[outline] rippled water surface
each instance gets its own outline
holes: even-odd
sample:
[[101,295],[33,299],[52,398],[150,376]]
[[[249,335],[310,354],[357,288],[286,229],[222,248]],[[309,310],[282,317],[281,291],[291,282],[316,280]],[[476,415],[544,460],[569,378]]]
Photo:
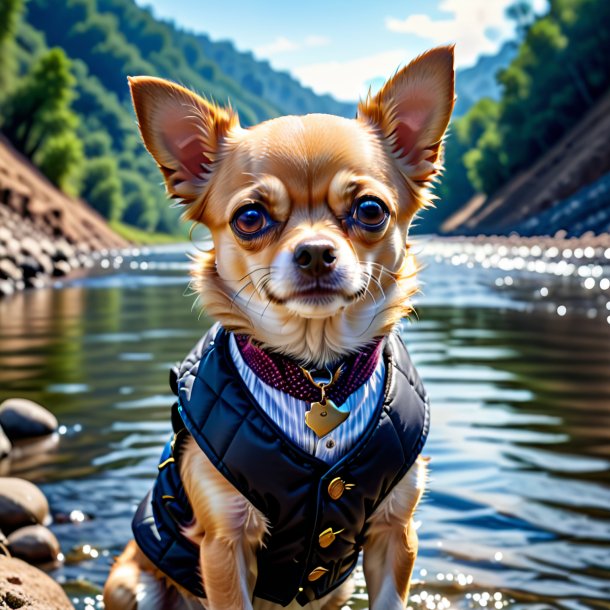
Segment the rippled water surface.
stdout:
[[[429,489],[418,511],[420,547],[410,605],[414,608],[509,608],[548,609],[610,608],[610,326],[605,315],[586,315],[588,302],[564,316],[538,298],[541,285],[560,280],[520,275],[498,288],[494,271],[460,268],[431,260],[421,275],[425,289],[418,299],[417,318],[404,324],[404,337],[432,399],[432,429],[425,451],[432,459]],[[194,298],[185,296],[187,265],[183,250],[148,253],[89,278],[76,279],[62,287],[31,292],[0,302],[0,399],[20,395],[47,405],[63,424],[58,442],[41,448],[24,447],[4,469],[41,484],[57,520],[53,526],[67,559],[53,575],[63,581],[78,607],[94,606],[112,559],[130,538],[130,521],[137,503],[150,487],[161,448],[170,430],[169,413],[172,397],[167,382],[169,367],[188,351],[211,322],[190,308]],[[563,280],[556,293],[571,294],[572,287]],[[367,607],[362,594],[351,602],[356,609]]]

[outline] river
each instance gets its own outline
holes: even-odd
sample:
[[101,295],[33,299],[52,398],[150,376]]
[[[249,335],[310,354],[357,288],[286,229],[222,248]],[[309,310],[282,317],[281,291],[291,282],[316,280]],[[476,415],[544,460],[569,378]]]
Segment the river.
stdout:
[[[424,453],[431,457],[429,487],[417,513],[420,543],[410,606],[419,609],[509,608],[515,610],[610,608],[610,327],[607,295],[599,292],[594,299],[576,280],[535,273],[503,271],[456,263],[422,245],[422,293],[416,298],[417,314],[404,323],[402,333],[432,400],[432,428]],[[56,522],[51,526],[61,543],[66,562],[52,573],[65,586],[77,608],[101,608],[99,595],[110,564],[130,537],[130,521],[136,506],[152,483],[160,451],[170,432],[169,409],[173,399],[167,383],[169,366],[182,358],[212,322],[195,308],[187,286],[188,263],[184,248],[168,248],[103,259],[98,271],[51,288],[25,292],[0,302],[0,400],[14,395],[29,398],[50,408],[61,422],[59,439],[3,465],[4,470],[37,482],[48,497]],[[359,587],[351,606],[362,609],[367,607],[362,574],[357,572]]]

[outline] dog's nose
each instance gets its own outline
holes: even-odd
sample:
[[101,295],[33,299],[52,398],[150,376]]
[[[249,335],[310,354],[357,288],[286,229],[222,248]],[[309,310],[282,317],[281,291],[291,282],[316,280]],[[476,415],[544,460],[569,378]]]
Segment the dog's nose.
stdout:
[[295,248],[294,255],[294,261],[299,268],[306,273],[313,276],[320,276],[333,270],[335,266],[337,257],[334,244],[328,240],[311,240],[302,242]]

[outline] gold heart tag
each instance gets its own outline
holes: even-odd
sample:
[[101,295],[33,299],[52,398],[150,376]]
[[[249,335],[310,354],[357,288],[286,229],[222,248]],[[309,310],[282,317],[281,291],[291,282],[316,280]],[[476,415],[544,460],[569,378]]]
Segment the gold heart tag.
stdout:
[[310,410],[305,413],[305,421],[307,426],[314,431],[318,437],[323,437],[342,423],[348,418],[349,412],[340,411],[332,400],[325,398],[320,402],[315,402],[310,404]]

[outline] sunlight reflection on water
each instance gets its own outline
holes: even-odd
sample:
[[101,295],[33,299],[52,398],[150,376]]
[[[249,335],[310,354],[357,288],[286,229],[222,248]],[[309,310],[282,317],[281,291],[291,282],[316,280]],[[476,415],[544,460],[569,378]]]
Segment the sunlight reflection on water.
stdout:
[[[526,261],[524,270],[507,269],[483,264],[475,249],[456,265],[456,252],[441,253],[433,243],[423,250],[422,294],[417,299],[417,316],[404,324],[403,335],[432,399],[432,427],[425,453],[431,457],[431,481],[418,513],[420,544],[410,606],[419,609],[466,608],[557,609],[610,608],[610,327],[601,282],[608,272],[568,276],[527,269],[531,251],[505,252],[501,257],[517,256]],[[188,282],[183,252],[167,250],[135,259],[125,255],[120,265],[55,289],[23,293],[0,303],[0,398],[20,395],[43,403],[54,411],[63,427],[57,446],[11,464],[12,472],[41,483],[55,514],[75,515],[52,525],[67,561],[54,575],[66,584],[78,608],[99,606],[99,592],[112,559],[130,537],[130,518],[155,474],[160,449],[170,431],[169,408],[173,399],[167,383],[167,368],[185,355],[211,322],[191,311],[192,298],[183,297]],[[368,607],[361,570],[356,575],[359,587],[351,607],[362,609]],[[547,255],[571,261],[576,253],[552,252]],[[596,277],[596,289],[586,288],[586,278]]]

